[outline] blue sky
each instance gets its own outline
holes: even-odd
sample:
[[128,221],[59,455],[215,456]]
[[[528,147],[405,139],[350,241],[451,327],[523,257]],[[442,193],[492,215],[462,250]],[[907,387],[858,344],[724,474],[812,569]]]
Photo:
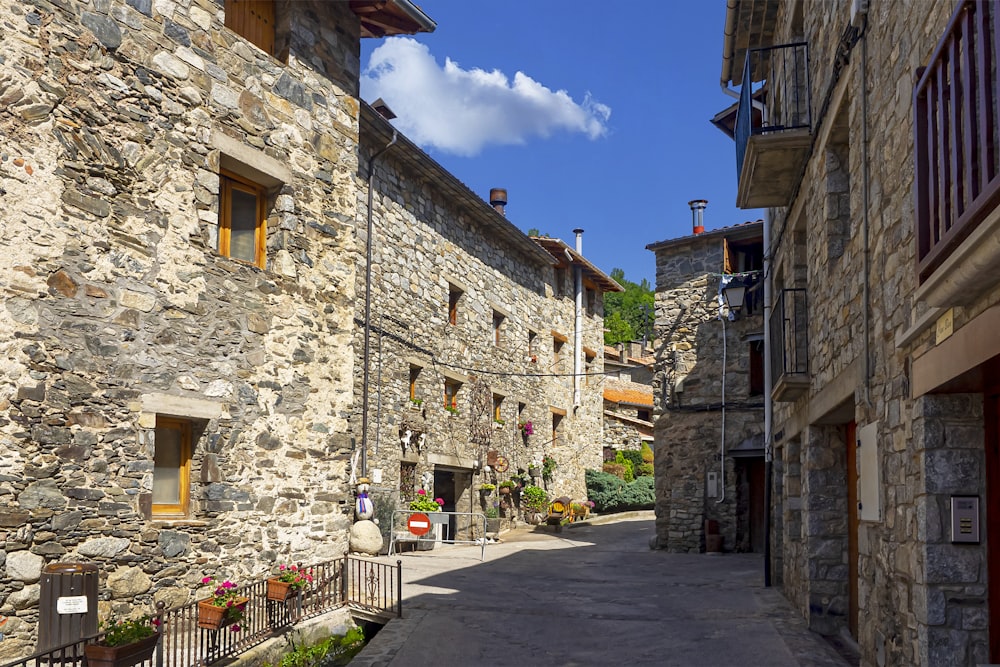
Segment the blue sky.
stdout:
[[485,200],[492,186],[508,189],[507,217],[522,230],[535,229],[573,244],[572,228],[584,228],[584,255],[605,272],[621,267],[629,280],[655,282],[654,258],[646,244],[691,234],[690,199],[708,199],[704,225],[709,230],[761,217],[758,211],[737,210],[734,142],[709,122],[709,118],[735,101],[719,89],[725,1],[637,0],[628,4],[584,0],[421,0],[420,7],[438,24],[435,32],[410,38],[362,39],[362,98],[369,102],[381,96],[399,117],[393,124]]

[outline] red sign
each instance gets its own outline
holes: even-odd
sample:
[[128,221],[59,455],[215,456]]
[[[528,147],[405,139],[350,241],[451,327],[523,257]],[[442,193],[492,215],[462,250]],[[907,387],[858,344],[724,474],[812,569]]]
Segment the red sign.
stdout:
[[431,523],[429,517],[423,513],[415,513],[410,515],[407,521],[407,526],[410,532],[414,535],[421,536],[429,532],[431,528]]

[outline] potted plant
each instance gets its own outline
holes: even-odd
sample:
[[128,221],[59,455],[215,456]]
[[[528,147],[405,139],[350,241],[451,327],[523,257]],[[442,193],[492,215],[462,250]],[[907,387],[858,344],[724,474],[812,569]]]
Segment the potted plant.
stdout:
[[494,419],[494,423],[493,424],[495,429],[498,429],[496,430],[502,429],[505,424],[505,420],[501,419]]
[[295,565],[288,566],[281,564],[278,575],[267,579],[267,600],[282,601],[302,590],[314,580],[309,570],[301,569]]
[[548,497],[546,491],[539,486],[529,485],[522,490],[521,497],[521,505],[525,513],[526,522],[536,525],[540,524],[544,518],[548,505]]
[[533,425],[531,421],[523,421],[518,424],[519,429],[523,438],[523,439],[527,440],[528,437],[534,434]]
[[486,509],[484,513],[486,518],[486,534],[493,534],[498,536],[501,530],[501,520],[498,508],[494,506]]
[[502,495],[509,495],[516,486],[516,482],[512,480],[507,480],[500,483],[499,488],[499,493]]
[[452,416],[458,416],[459,412],[458,408],[454,406],[448,405],[447,405],[443,408]]
[[152,656],[159,638],[157,628],[159,624],[158,619],[151,619],[148,615],[137,618],[103,622],[100,629],[105,633],[95,644],[87,644],[84,650],[87,660],[88,667],[128,667],[147,660]]
[[496,488],[495,484],[489,483],[482,483],[479,488],[481,494],[485,497],[492,495]]
[[443,499],[439,498],[432,500],[428,497],[424,488],[417,491],[417,498],[409,503],[409,508],[411,511],[422,512],[435,512],[440,510],[444,503]]
[[[199,601],[198,606],[198,628],[217,630],[224,626],[228,626],[231,632],[238,632],[242,629],[239,623],[243,619],[248,598],[238,593],[236,584],[227,579],[216,586],[210,597]],[[215,577],[207,576],[202,579],[202,584],[209,585],[215,584]]]

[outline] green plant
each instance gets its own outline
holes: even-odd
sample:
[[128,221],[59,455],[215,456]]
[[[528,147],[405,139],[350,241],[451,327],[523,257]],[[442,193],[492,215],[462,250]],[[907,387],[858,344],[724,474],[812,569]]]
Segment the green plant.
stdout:
[[546,512],[548,505],[548,495],[546,491],[540,487],[532,485],[528,485],[522,490],[520,502],[522,507],[529,512]]
[[411,511],[430,512],[435,512],[440,510],[444,502],[441,498],[431,500],[423,489],[419,489],[417,498],[409,503],[409,508]]
[[98,643],[103,646],[114,647],[130,644],[152,636],[156,631],[157,620],[151,619],[148,615],[137,618],[116,620],[110,619],[101,623],[100,630],[104,632],[104,636]]
[[648,476],[652,476],[655,474],[654,465],[653,463],[643,463],[636,469],[637,477]]
[[489,507],[483,512],[487,518],[499,518],[499,509],[496,507]]
[[[365,641],[363,630],[359,627],[355,627],[348,630],[346,634],[342,636],[335,635],[310,645],[295,645],[289,634],[289,642],[294,650],[283,655],[277,667],[312,667],[318,665],[347,665],[354,656],[364,647]],[[264,663],[264,667],[276,667],[271,663]]]
[[509,479],[504,481],[499,484],[499,488],[506,488],[512,490],[518,486],[517,482]]
[[618,452],[627,461],[631,462],[634,470],[635,469],[644,462],[641,450],[619,450],[616,454],[616,462],[617,460]]
[[456,406],[446,405],[444,409],[449,413],[456,416],[459,414],[459,410]]
[[418,407],[422,406],[423,400],[424,399],[416,398],[410,398],[410,403],[417,407]]
[[491,492],[496,489],[496,485],[489,483],[484,483],[480,485],[480,490],[486,492]]
[[655,501],[654,478],[648,476],[639,478],[628,484],[616,476],[608,473],[594,470],[587,470],[585,475],[588,498],[594,502],[595,508],[598,512],[616,512],[635,509],[647,509],[652,508]]
[[557,462],[552,456],[546,455],[543,458],[543,465],[542,476],[544,480],[551,480],[554,472],[557,467]]
[[505,424],[505,420],[501,419],[494,419],[494,423],[501,426]]
[[651,447],[647,442],[643,442],[641,446],[640,451],[641,458],[643,463],[647,463],[652,464],[654,461],[654,453]]
[[616,454],[615,463],[624,467],[623,475],[623,479],[626,483],[634,481],[634,464],[631,457],[626,455],[624,451],[620,450]]
[[284,565],[279,565],[279,574],[274,578],[286,583],[290,583],[290,588],[294,590],[301,590],[314,580],[310,571],[305,569],[300,569],[295,565],[288,566]]

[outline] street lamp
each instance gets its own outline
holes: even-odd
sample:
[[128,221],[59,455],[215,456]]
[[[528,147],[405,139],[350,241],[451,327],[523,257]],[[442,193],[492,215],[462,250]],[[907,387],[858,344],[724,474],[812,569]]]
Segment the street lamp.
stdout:
[[743,306],[745,298],[746,287],[742,285],[730,285],[723,288],[722,292],[730,311],[739,311]]

